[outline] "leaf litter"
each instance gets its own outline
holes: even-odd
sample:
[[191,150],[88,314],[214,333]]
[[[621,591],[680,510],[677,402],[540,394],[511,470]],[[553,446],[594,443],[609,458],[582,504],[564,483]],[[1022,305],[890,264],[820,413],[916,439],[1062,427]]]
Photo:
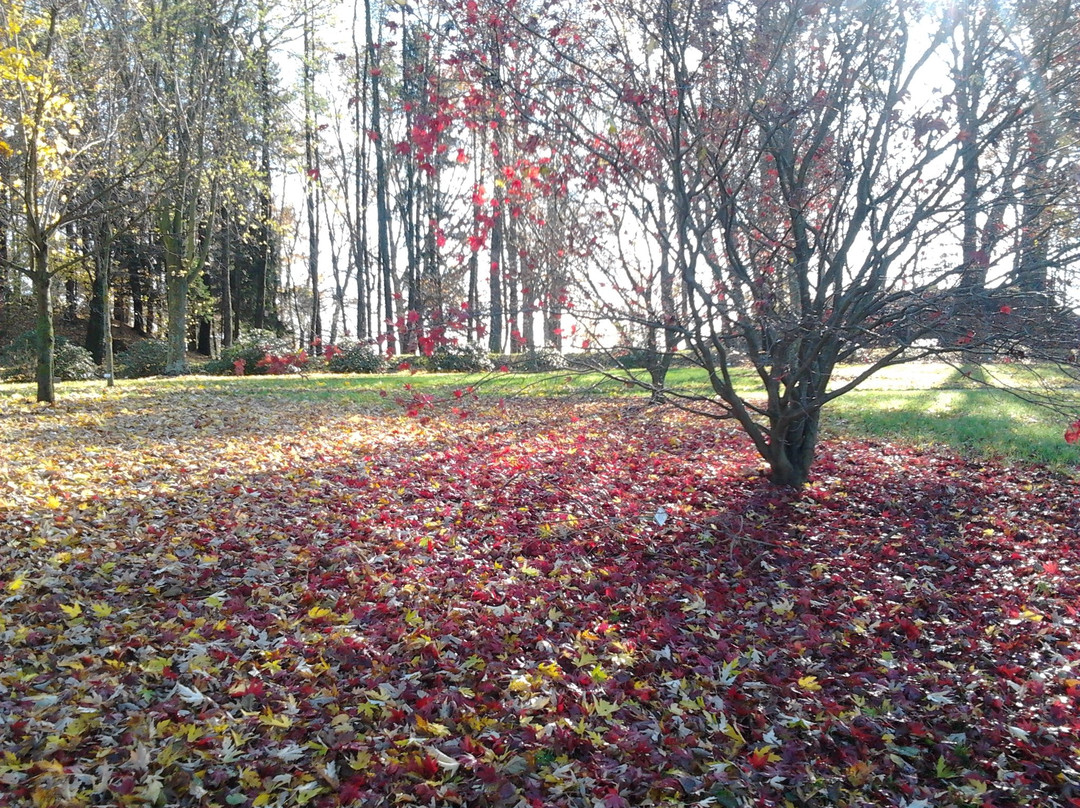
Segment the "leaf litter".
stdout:
[[722,425],[673,412],[604,403],[513,402],[477,408],[467,419],[428,408],[424,417],[191,390],[143,390],[112,397],[76,397],[52,410],[0,398],[0,806],[314,806],[363,805],[573,806],[1080,805],[1079,497],[1075,481],[1040,468],[965,461],[947,452],[886,443],[834,442],[824,446],[811,484],[799,493],[771,488],[746,441]]

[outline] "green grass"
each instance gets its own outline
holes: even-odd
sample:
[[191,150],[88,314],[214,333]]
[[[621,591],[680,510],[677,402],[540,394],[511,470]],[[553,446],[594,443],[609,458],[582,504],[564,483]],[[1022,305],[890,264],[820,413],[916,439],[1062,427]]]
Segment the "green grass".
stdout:
[[[826,439],[868,438],[947,446],[966,457],[995,457],[1010,461],[1042,462],[1069,472],[1080,469],[1080,448],[1066,444],[1062,436],[1069,421],[1080,416],[1080,391],[1066,374],[1049,367],[993,366],[964,374],[943,363],[919,363],[886,369],[826,408],[822,429]],[[394,399],[417,393],[455,401],[455,392],[474,388],[480,396],[492,400],[504,397],[580,397],[589,399],[643,394],[633,386],[597,373],[556,372],[537,374],[440,374],[398,373],[371,376],[343,375],[217,377],[193,376],[180,378],[121,381],[107,395],[151,396],[155,389],[177,387],[210,392],[224,397],[262,395],[321,405],[345,404],[395,410]],[[703,372],[695,368],[677,368],[669,374],[669,386],[707,396],[709,392]],[[59,383],[58,399],[103,394],[102,382]],[[986,382],[1015,391],[1035,390],[1056,406],[1050,409],[1002,390],[987,388]],[[754,374],[749,370],[738,370],[735,379],[745,394],[754,397]],[[34,396],[33,384],[0,385],[0,395]],[[838,368],[833,385],[854,377],[860,366]]]

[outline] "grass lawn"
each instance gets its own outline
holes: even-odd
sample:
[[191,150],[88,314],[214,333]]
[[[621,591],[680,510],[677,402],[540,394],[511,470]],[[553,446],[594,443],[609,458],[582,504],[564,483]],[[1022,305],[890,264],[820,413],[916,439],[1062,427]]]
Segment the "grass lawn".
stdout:
[[[947,446],[963,456],[1048,464],[1055,469],[1074,472],[1080,465],[1080,447],[1067,445],[1062,438],[1067,424],[1080,416],[1080,391],[1073,380],[1048,367],[1029,369],[1018,365],[991,366],[968,377],[943,363],[916,363],[885,369],[855,390],[830,404],[822,420],[825,440],[842,440],[853,437],[903,441],[911,444]],[[163,390],[194,390],[228,398],[260,395],[292,403],[357,406],[392,411],[415,394],[466,406],[474,391],[481,400],[548,398],[569,400],[619,398],[640,393],[625,382],[596,373],[486,374],[397,373],[375,375],[318,374],[310,376],[191,377],[117,382],[124,395],[154,395]],[[707,396],[707,382],[699,369],[679,367],[669,374],[669,387]],[[59,396],[100,394],[101,382],[61,383]],[[6,395],[32,399],[33,385],[0,385],[0,398]],[[855,376],[861,366],[849,366],[836,371],[834,385]],[[735,378],[742,379],[746,392],[752,395],[754,378],[749,370],[736,370]],[[1051,400],[1058,411],[1039,405],[1036,395]],[[459,391],[468,393],[466,402],[457,401]]]
[[[1080,805],[1080,494],[1057,420],[924,366],[918,376],[887,377],[836,404],[812,483],[799,493],[772,488],[746,441],[727,425],[639,403],[596,378],[501,376],[470,394],[475,378],[432,376],[192,379],[61,386],[57,407],[34,406],[27,385],[0,390],[0,605],[0,806],[313,806],[417,804],[447,806],[1073,806]],[[410,417],[395,398],[425,405]]]

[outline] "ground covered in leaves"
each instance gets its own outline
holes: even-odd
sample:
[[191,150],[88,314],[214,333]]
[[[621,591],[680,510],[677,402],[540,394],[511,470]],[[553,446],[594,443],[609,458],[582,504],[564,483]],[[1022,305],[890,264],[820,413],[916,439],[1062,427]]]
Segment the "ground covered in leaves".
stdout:
[[9,806],[665,805],[761,806],[1080,806],[1080,496],[1075,482],[1039,469],[973,464],[941,452],[861,443],[826,445],[812,484],[800,494],[771,489],[745,441],[720,424],[625,404],[508,404],[462,418],[454,410],[413,417],[175,388],[172,393],[134,388],[119,396],[73,398],[52,409],[0,398],[0,805]]

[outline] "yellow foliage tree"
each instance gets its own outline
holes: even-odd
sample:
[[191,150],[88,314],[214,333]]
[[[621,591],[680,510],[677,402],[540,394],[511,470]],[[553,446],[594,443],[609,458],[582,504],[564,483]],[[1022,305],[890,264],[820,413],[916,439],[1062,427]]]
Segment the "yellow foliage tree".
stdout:
[[11,214],[26,243],[26,259],[16,263],[16,268],[30,279],[35,301],[38,350],[36,376],[38,401],[54,402],[53,357],[55,343],[51,279],[64,267],[50,261],[50,246],[55,237],[71,219],[67,209],[67,196],[79,149],[72,145],[80,138],[80,115],[70,95],[64,91],[63,80],[53,58],[60,34],[60,17],[56,7],[36,16],[16,1],[0,6],[0,104],[5,122],[0,140],[0,158],[7,162],[0,176],[11,202]]

